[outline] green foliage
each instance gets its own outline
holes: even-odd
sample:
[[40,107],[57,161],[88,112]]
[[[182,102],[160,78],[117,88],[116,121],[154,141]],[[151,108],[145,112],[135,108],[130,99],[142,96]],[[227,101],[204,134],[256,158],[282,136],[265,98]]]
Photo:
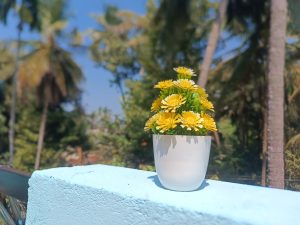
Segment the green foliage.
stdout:
[[[18,115],[18,121],[16,125],[16,135],[15,146],[16,150],[13,165],[14,167],[23,171],[33,171],[35,158],[36,154],[36,145],[38,138],[38,131],[40,119],[39,113],[33,108],[24,108]],[[51,156],[49,157],[42,157],[42,164],[47,164],[47,161],[53,159],[52,163],[50,161],[50,166],[55,160],[53,158],[54,152],[49,149],[45,149],[42,156]],[[27,122],[30,121],[30,123]]]
[[126,105],[123,106],[125,117],[125,124],[127,133],[126,137],[129,143],[127,150],[131,156],[131,162],[132,166],[136,167],[140,164],[153,164],[152,141],[151,135],[145,133],[143,129],[146,121],[150,114],[149,110],[142,107],[135,103],[141,101],[144,94],[140,89],[141,87],[141,83],[136,81],[128,81],[127,84],[132,95],[132,98],[126,100]]
[[3,81],[7,80],[8,78],[12,76],[13,72],[14,72],[15,60],[12,54],[6,46],[0,43],[0,82]]
[[300,80],[300,69],[298,61],[293,61],[293,57],[298,55],[297,51],[299,43],[295,43],[291,46],[289,46],[290,53],[287,62],[287,68],[288,66],[287,75],[285,80],[286,90],[285,121],[285,135],[287,142],[285,148],[285,166],[286,178],[288,179],[286,183],[287,187],[294,190],[300,190],[300,179],[299,181],[300,173],[300,150],[300,126],[299,122],[300,118],[300,94],[299,90]]
[[[33,170],[36,151],[36,145],[38,138],[38,133],[39,117],[37,113],[34,109],[25,109],[20,112],[18,116],[18,122],[16,125],[16,135],[15,146],[16,150],[13,164],[15,168],[25,171],[31,171]],[[30,121],[30,123],[27,122]]]
[[124,79],[131,77],[139,71],[139,65],[136,63],[137,57],[135,49],[143,42],[140,29],[144,26],[145,18],[128,11],[119,11],[116,7],[108,6],[104,15],[97,17],[96,18],[100,25],[100,29],[95,29],[91,31],[91,36],[93,43],[90,47],[91,56],[93,60],[106,69],[111,71],[114,75],[112,82],[118,85],[121,85]]
[[126,133],[124,121],[117,116],[113,116],[111,112],[107,109],[100,109],[87,117],[89,126],[88,129],[89,140],[91,145],[91,149],[101,152],[101,162],[104,163],[120,166],[130,166],[129,162],[130,162],[131,155],[127,151],[129,143],[126,137]]
[[5,114],[4,115],[5,111],[4,108],[1,104],[0,109],[0,164],[4,164],[7,160],[7,158],[5,157],[9,156],[3,153],[6,152],[7,148],[8,141],[7,134],[8,130],[7,123],[7,118]]
[[240,173],[242,169],[241,165],[244,159],[237,155],[236,146],[238,146],[239,140],[235,134],[237,129],[232,123],[230,119],[226,117],[222,117],[218,122],[218,131],[221,135],[223,141],[220,147],[215,146],[211,152],[210,158],[209,169],[209,173],[220,178],[234,175]]
[[60,150],[64,150],[69,146],[73,147],[80,146],[84,149],[89,149],[90,145],[88,135],[85,133],[88,128],[88,124],[86,120],[85,115],[78,109],[74,109],[73,111],[67,112],[60,108],[53,108],[49,114],[47,128],[47,136],[45,142],[45,146],[48,146],[54,149]]
[[6,119],[4,115],[3,114],[3,110],[1,106],[0,108],[0,135],[6,133],[7,131],[6,123]]
[[16,1],[14,0],[3,0],[2,2],[1,0],[0,7],[0,20],[4,22],[5,25],[7,22],[7,17],[9,12],[11,8],[15,7]]
[[300,7],[300,2],[296,0],[288,0],[288,5],[291,19],[292,23],[289,23],[289,27],[294,30],[297,30],[298,34],[300,30],[300,17],[298,12]]
[[[0,21],[2,21],[5,25],[7,22],[7,18],[10,11],[13,10],[17,11],[20,21],[19,26],[21,26],[25,23],[29,25],[30,29],[34,29],[39,28],[39,24],[38,23],[41,18],[38,18],[38,6],[40,2],[39,0],[22,0],[19,2],[15,0],[2,0],[0,3]],[[18,28],[21,29],[21,27]],[[19,3],[20,5],[17,4]]]
[[286,174],[288,179],[286,183],[286,185],[290,188],[294,190],[300,190],[300,185],[299,181],[300,175],[300,134],[296,135],[290,139],[286,145],[285,156],[286,170]]
[[[67,150],[67,148],[80,146],[84,149],[90,149],[90,141],[86,132],[88,124],[84,115],[77,110],[74,110],[70,112],[65,111],[60,108],[54,108],[49,111],[49,119],[47,123],[45,143],[41,159],[41,168],[47,168],[62,165],[63,162],[60,157],[63,151]],[[16,151],[14,161],[13,163],[14,167],[24,171],[33,171],[37,145],[39,124],[40,122],[40,116],[41,112],[35,107],[22,107],[19,111],[17,124],[16,127]]]

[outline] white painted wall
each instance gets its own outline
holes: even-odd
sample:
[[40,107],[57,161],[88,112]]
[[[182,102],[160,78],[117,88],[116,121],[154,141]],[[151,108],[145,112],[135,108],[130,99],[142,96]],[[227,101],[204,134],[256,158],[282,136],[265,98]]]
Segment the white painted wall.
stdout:
[[34,172],[30,181],[28,211],[26,225],[159,225],[172,225],[176,224],[185,225],[239,225],[245,224],[260,225],[300,225],[300,192],[295,192],[230,183],[206,180],[199,190],[192,192],[176,192],[167,190],[161,187],[155,173],[125,168],[98,165],[68,168],[58,168]]

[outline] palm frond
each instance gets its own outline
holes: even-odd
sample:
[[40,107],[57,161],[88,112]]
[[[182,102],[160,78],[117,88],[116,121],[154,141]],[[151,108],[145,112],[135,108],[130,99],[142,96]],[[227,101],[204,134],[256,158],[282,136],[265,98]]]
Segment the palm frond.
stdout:
[[20,87],[19,92],[21,95],[29,90],[37,90],[39,102],[43,102],[43,100],[46,96],[51,104],[55,105],[61,101],[71,101],[76,100],[81,92],[79,86],[83,79],[83,75],[81,69],[71,57],[68,52],[52,43],[44,44],[44,45],[27,56],[24,60],[19,69],[19,83]]
[[7,79],[12,76],[13,72],[14,74],[15,63],[15,59],[9,50],[5,47],[1,45],[0,46],[0,81],[6,80]]
[[43,77],[46,73],[50,71],[50,64],[49,60],[50,50],[49,46],[43,46],[43,47],[33,52],[26,57],[21,65],[20,64],[19,71],[19,76],[18,76],[20,88],[19,90],[21,95],[23,90],[24,91],[31,89],[39,85],[40,84]]
[[13,8],[14,8],[16,4],[16,0],[3,0],[1,1],[0,2],[0,21],[3,21],[4,25],[5,24],[7,23],[7,19],[9,11]]

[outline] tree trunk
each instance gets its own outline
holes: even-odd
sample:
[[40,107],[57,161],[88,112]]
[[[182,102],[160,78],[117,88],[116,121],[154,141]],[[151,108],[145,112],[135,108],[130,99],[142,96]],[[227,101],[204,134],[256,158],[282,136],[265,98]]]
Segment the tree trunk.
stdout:
[[41,154],[43,146],[44,138],[45,134],[46,122],[47,122],[48,108],[49,104],[47,98],[44,103],[43,109],[40,126],[39,130],[39,134],[37,147],[37,151],[36,156],[35,165],[34,169],[36,170],[39,169],[40,163]]
[[280,188],[284,188],[284,75],[285,53],[286,23],[287,25],[287,0],[271,0],[271,17],[270,32],[268,61],[268,76],[267,74],[268,86],[267,122],[268,126],[267,139],[268,161],[268,179],[270,187]]
[[226,10],[228,5],[228,0],[220,0],[218,11],[218,13],[214,22],[213,22],[211,31],[209,35],[208,41],[204,57],[203,62],[200,69],[200,74],[198,80],[198,85],[204,87],[205,87],[207,82],[208,76],[212,61],[213,56],[215,52],[220,34],[222,25],[224,23]]
[[261,185],[265,187],[266,186],[266,182],[267,166],[267,128],[267,114],[265,111],[263,121],[263,134],[262,155],[262,164],[261,181]]
[[122,104],[125,104],[126,103],[125,100],[126,102],[125,93],[123,89],[122,82],[121,81],[117,84],[119,88],[121,94]]
[[9,129],[8,135],[9,141],[9,165],[12,166],[14,157],[14,150],[15,130],[16,110],[17,87],[18,75],[20,56],[21,41],[22,25],[22,21],[20,18],[20,21],[18,25],[18,29],[17,46],[16,58],[15,69],[13,77],[12,93],[11,106],[10,110]]
[[[211,31],[209,35],[208,41],[204,57],[203,62],[200,69],[200,73],[198,78],[198,82],[197,82],[199,86],[205,87],[207,82],[208,76],[212,61],[213,56],[215,52],[218,41],[220,35],[222,24],[224,23],[225,15],[227,8],[228,4],[228,0],[220,0],[218,11],[215,21],[213,22]],[[216,142],[217,146],[220,146],[220,138],[218,132],[214,132],[214,138]]]

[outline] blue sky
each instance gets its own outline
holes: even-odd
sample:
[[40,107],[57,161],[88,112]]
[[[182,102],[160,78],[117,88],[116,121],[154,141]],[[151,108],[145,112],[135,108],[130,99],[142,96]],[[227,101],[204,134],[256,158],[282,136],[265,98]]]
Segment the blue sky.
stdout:
[[[81,67],[84,73],[86,79],[82,86],[83,91],[82,104],[87,113],[97,110],[100,107],[106,107],[112,110],[113,113],[118,114],[122,114],[120,103],[120,94],[114,86],[111,86],[109,80],[112,78],[112,74],[100,68],[95,66],[95,63],[91,61],[87,53],[80,51],[72,51],[72,55],[77,62]],[[114,5],[121,9],[133,11],[139,14],[145,14],[146,0],[88,0],[84,1],[80,0],[69,0],[68,13],[70,16],[67,30],[71,30],[72,28],[77,27],[81,31],[98,26],[90,14],[101,14],[107,5]],[[15,40],[17,35],[16,30],[17,20],[15,14],[10,12],[7,26],[0,24],[0,40]],[[40,37],[38,33],[29,32],[28,29],[24,29],[22,37],[24,39],[39,39]],[[64,46],[65,43],[59,43]]]

